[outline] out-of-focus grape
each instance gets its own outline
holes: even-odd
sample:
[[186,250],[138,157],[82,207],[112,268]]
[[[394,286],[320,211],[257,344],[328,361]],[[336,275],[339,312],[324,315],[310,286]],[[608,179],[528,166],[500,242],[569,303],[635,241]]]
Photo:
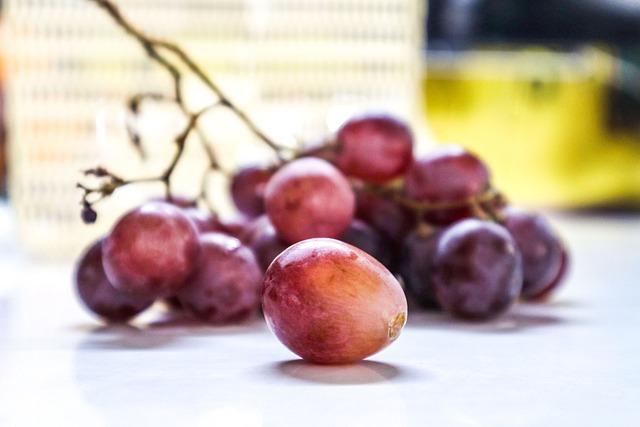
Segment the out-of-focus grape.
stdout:
[[267,213],[279,236],[288,243],[294,243],[308,238],[319,237],[338,237],[345,231],[353,218],[355,207],[355,198],[348,181],[338,170],[326,161],[315,158],[302,158],[289,163],[278,171],[268,183],[265,194]]
[[428,230],[418,229],[408,235],[404,242],[400,264],[400,274],[403,279],[409,295],[422,307],[431,309],[440,308],[436,298],[433,284],[434,262],[435,256],[439,239],[442,232],[441,230]]
[[442,308],[454,316],[466,319],[486,319],[494,317],[506,311],[517,299],[522,288],[522,269],[520,255],[514,240],[505,228],[496,224],[475,219],[466,219],[452,226],[444,232],[440,238],[435,256],[433,281],[437,299]]
[[[490,175],[488,169],[482,161],[472,154],[459,147],[452,146],[438,149],[428,155],[416,160],[409,169],[405,176],[404,189],[406,195],[415,200],[436,204],[449,203],[461,203],[471,198],[479,196],[490,187]],[[464,218],[474,216],[474,210],[469,206],[458,207],[429,210],[425,213],[427,221],[436,224],[447,225]]]
[[394,201],[364,190],[360,190],[356,192],[357,200],[357,207],[356,216],[364,221],[380,232],[383,236],[390,240],[392,244],[399,246],[406,236],[415,226],[416,219],[414,214]]
[[544,289],[538,292],[527,297],[526,300],[530,302],[543,302],[547,301],[560,286],[563,282],[565,278],[570,267],[570,259],[566,249],[563,249],[562,256],[562,261],[560,269],[555,279]]
[[137,208],[123,216],[115,225],[105,240],[103,246],[103,261],[106,274],[112,284],[121,291],[147,298],[159,298],[174,295],[184,286],[185,280],[195,267],[200,253],[200,247],[197,230],[193,223],[181,209],[166,203],[151,202]]
[[366,252],[375,258],[388,268],[392,270],[392,261],[393,259],[390,244],[380,233],[364,222],[355,218],[345,232],[340,236],[339,240],[356,247]]
[[266,185],[272,176],[274,171],[266,168],[255,166],[250,166],[240,169],[233,177],[231,183],[231,193],[234,203],[240,212],[249,217],[256,217],[265,213],[264,194]]
[[545,293],[554,282],[559,283],[558,277],[563,266],[563,258],[567,258],[562,243],[549,224],[541,215],[523,212],[513,208],[504,210],[505,226],[514,238],[521,252],[523,264],[523,279],[522,299],[535,299],[539,295]]
[[125,322],[131,319],[152,305],[153,299],[142,298],[129,295],[114,288],[105,275],[102,260],[102,239],[92,245],[81,257],[76,267],[75,278],[76,291],[80,299],[89,310],[108,322]]
[[413,139],[411,132],[406,124],[394,118],[384,115],[368,115],[352,119],[345,123],[337,133],[337,142],[335,163],[346,175],[356,177],[369,182],[378,183],[383,183],[400,176],[406,171],[412,161]]
[[316,363],[331,364],[352,363],[363,359],[379,351],[395,340],[399,335],[407,317],[407,303],[401,287],[393,276],[383,265],[360,249],[334,239],[310,239],[294,245],[286,250],[271,264],[265,276],[263,291],[263,312],[270,328],[282,343],[305,360]]
[[185,288],[178,293],[178,298],[184,310],[197,318],[210,323],[219,324],[243,320],[256,311],[259,305],[259,293],[262,276],[262,272],[251,250],[245,246],[236,238],[219,233],[208,233],[200,236],[200,242],[202,249],[202,255],[194,273],[190,277]]
[[282,241],[278,235],[275,229],[267,219],[266,221],[261,222],[260,228],[256,230],[250,241],[249,245],[254,252],[259,263],[263,270],[265,272],[273,260],[289,246],[286,242]]

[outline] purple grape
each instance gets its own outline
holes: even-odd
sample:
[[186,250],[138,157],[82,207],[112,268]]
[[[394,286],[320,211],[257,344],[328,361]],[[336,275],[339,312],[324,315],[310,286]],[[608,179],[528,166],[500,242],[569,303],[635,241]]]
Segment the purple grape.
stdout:
[[370,225],[378,231],[394,245],[399,246],[402,242],[407,234],[412,230],[415,225],[415,215],[404,207],[391,200],[364,190],[361,190],[356,193],[357,199],[357,209],[356,216]]
[[120,291],[146,298],[160,298],[174,295],[184,286],[184,282],[196,265],[200,251],[197,228],[181,209],[166,203],[151,202],[129,212],[120,219],[106,238],[103,245],[103,261],[106,274],[112,284]]
[[563,258],[566,254],[561,241],[553,231],[547,221],[540,215],[524,212],[509,208],[504,211],[505,219],[505,226],[513,236],[522,254],[523,268],[523,287],[521,297],[526,300],[536,299],[540,294],[544,294],[554,282],[559,282],[558,277],[563,265]]
[[346,174],[372,183],[383,183],[400,176],[406,171],[412,161],[413,137],[410,130],[406,124],[392,117],[383,115],[368,115],[352,119],[345,123],[337,133],[337,149],[335,159],[336,166]]
[[81,257],[76,267],[75,276],[75,282],[77,294],[82,302],[89,310],[108,322],[125,322],[131,319],[152,305],[154,299],[141,298],[129,295],[114,288],[105,275],[102,260],[102,246],[103,240],[98,240]]
[[535,294],[533,294],[527,298],[527,301],[534,302],[543,302],[548,300],[551,296],[563,282],[567,273],[569,269],[570,264],[570,260],[566,250],[563,250],[562,255],[562,261],[560,269],[555,279],[544,289]]
[[264,193],[267,184],[274,172],[270,169],[256,166],[251,166],[240,169],[233,177],[231,184],[231,193],[234,203],[240,212],[249,217],[256,217],[265,213]]
[[198,266],[188,281],[187,286],[178,293],[178,298],[184,310],[197,318],[210,323],[218,324],[239,321],[245,319],[252,313],[256,312],[259,305],[259,294],[262,277],[262,272],[251,250],[245,246],[236,238],[219,233],[208,233],[200,236],[200,244],[202,248],[202,254]]
[[340,236],[339,240],[352,245],[366,252],[375,258],[389,269],[392,267],[392,255],[390,245],[381,234],[361,220],[354,219],[345,232]]
[[426,231],[422,229],[418,229],[407,236],[404,243],[400,265],[400,274],[403,279],[409,295],[420,305],[425,308],[433,309],[439,307],[435,294],[433,281],[434,261],[439,240],[442,232],[439,230],[434,230]]
[[197,229],[199,233],[204,233],[217,231],[221,231],[221,226],[217,218],[211,213],[199,208],[193,207],[183,209],[183,211],[189,219],[193,222]]
[[273,225],[267,220],[261,223],[259,230],[256,230],[249,244],[263,270],[266,271],[269,266],[277,256],[285,250],[289,245],[280,239]]
[[475,219],[465,219],[444,231],[439,241],[434,262],[433,282],[437,299],[442,308],[456,317],[479,320],[495,317],[504,312],[516,301],[522,288],[522,268],[520,255],[514,240],[505,228],[496,224]]

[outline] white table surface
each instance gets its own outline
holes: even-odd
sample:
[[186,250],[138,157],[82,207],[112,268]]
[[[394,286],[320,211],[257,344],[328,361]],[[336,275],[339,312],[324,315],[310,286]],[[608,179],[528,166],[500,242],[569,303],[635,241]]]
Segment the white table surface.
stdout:
[[551,306],[521,306],[508,315],[488,324],[463,324],[439,315],[410,314],[410,322],[397,343],[365,362],[347,367],[323,367],[304,364],[279,343],[261,322],[235,327],[195,327],[176,322],[162,322],[160,310],[140,318],[132,328],[103,327],[78,306],[70,286],[71,266],[39,264],[15,253],[10,223],[0,225],[0,425],[85,426],[185,425],[234,426],[640,426],[640,217],[610,219],[562,216],[553,219],[571,245],[574,263],[569,282]]

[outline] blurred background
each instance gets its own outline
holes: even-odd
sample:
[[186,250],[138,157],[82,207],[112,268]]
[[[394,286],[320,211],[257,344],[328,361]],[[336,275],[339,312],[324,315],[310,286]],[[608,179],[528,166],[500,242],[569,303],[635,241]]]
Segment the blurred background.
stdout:
[[[131,0],[118,2],[129,17],[145,30],[178,42],[197,58],[233,99],[249,112],[270,136],[289,143],[318,140],[337,128],[349,115],[366,110],[387,110],[410,121],[417,133],[420,152],[439,143],[459,143],[479,153],[492,167],[495,183],[514,203],[539,208],[571,210],[637,210],[640,206],[640,1],[634,0],[285,0]],[[79,219],[79,193],[75,186],[80,170],[99,164],[127,176],[141,176],[162,169],[173,149],[169,137],[180,125],[173,112],[156,106],[143,114],[144,142],[150,157],[143,163],[127,141],[125,98],[135,92],[168,91],[170,84],[162,70],[150,64],[138,45],[122,33],[103,12],[85,0],[0,0],[0,190],[4,199],[3,224],[14,224],[11,231],[29,253],[48,258],[72,258],[89,240],[103,233],[122,212],[161,190],[157,187],[124,189],[101,207],[101,220],[93,227],[84,226]],[[228,115],[215,113],[205,125],[226,168],[264,160],[269,154]],[[181,167],[176,185],[186,196],[198,191],[200,172],[206,165],[203,154],[194,147]],[[188,80],[185,89],[191,105],[204,105],[209,100],[203,88]],[[231,213],[222,180],[212,184],[219,209]]]

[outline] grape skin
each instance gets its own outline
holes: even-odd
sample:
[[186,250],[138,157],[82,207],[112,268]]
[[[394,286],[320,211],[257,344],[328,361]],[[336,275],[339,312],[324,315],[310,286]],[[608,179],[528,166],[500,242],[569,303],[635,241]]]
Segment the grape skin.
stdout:
[[522,254],[524,279],[522,293],[522,299],[534,299],[538,295],[545,292],[557,279],[563,266],[563,257],[566,263],[566,253],[560,240],[554,233],[549,224],[542,216],[536,214],[523,212],[513,208],[509,208],[504,211],[505,225],[514,238]]
[[265,213],[264,194],[265,189],[268,182],[273,175],[273,171],[259,166],[249,166],[241,169],[234,174],[231,183],[231,195],[235,205],[241,213],[251,218],[259,216]]
[[451,146],[438,149],[414,162],[405,176],[404,191],[407,196],[415,200],[435,204],[461,204],[461,206],[432,209],[426,211],[424,219],[433,224],[448,225],[465,218],[473,217],[475,212],[472,206],[464,204],[470,199],[479,196],[490,187],[490,175],[486,166],[482,161],[472,154],[459,147]]
[[415,225],[415,217],[411,212],[394,201],[364,190],[356,191],[357,201],[357,209],[356,216],[373,227],[389,240],[392,245],[400,246],[407,234],[412,230]]
[[434,262],[433,281],[437,299],[442,308],[456,317],[472,320],[481,320],[495,317],[504,312],[516,301],[522,288],[522,272],[521,257],[515,242],[507,230],[499,225],[475,219],[468,219],[455,224],[444,232],[439,241]]
[[198,241],[198,232],[192,221],[177,207],[164,203],[151,202],[137,208],[123,216],[115,225],[105,240],[103,246],[103,261],[106,274],[112,284],[121,291],[146,298],[160,298],[173,295],[178,292],[196,265],[200,251],[200,245]]
[[281,240],[272,224],[267,220],[261,223],[259,230],[256,231],[252,237],[249,244],[251,248],[254,252],[259,263],[263,271],[266,271],[269,266],[276,257],[286,249],[289,245],[285,242]]
[[340,364],[357,362],[381,350],[396,339],[405,323],[407,314],[406,298],[398,282],[383,265],[360,249],[333,239],[320,238],[306,240],[290,247],[275,259],[265,274],[263,289],[263,311],[269,327],[279,340],[292,351],[307,361],[324,364]]
[[338,170],[326,161],[314,158],[302,158],[289,163],[277,172],[267,185],[265,197],[268,216],[281,238],[288,243],[295,243],[302,240],[315,237],[338,237],[345,231],[353,218],[355,207],[355,197],[347,180]]
[[132,296],[115,289],[109,281],[105,274],[102,261],[102,246],[103,240],[99,240],[90,246],[78,261],[74,277],[77,295],[87,309],[106,321],[114,323],[126,322],[145,310],[153,304],[153,299],[147,299]]
[[442,233],[442,230],[433,230],[425,232],[419,229],[408,235],[404,243],[400,265],[400,274],[403,279],[409,295],[420,305],[425,308],[432,309],[438,309],[439,305],[436,298],[432,276],[434,271],[434,261],[439,239]]
[[243,320],[256,312],[259,305],[259,294],[262,277],[262,272],[253,253],[236,238],[220,233],[208,233],[200,236],[200,243],[203,251],[198,265],[185,286],[178,294],[178,300],[186,312],[203,321],[214,324],[221,324]]
[[390,116],[384,115],[366,115],[351,119],[342,126],[337,133],[337,146],[335,158],[335,163],[346,175],[356,177],[369,182],[378,183],[384,183],[402,175],[407,169],[412,161],[413,137],[410,130],[406,124]]
[[340,236],[339,240],[361,249],[379,261],[389,269],[393,267],[392,261],[393,259],[389,243],[381,234],[361,220],[354,219],[345,232]]

